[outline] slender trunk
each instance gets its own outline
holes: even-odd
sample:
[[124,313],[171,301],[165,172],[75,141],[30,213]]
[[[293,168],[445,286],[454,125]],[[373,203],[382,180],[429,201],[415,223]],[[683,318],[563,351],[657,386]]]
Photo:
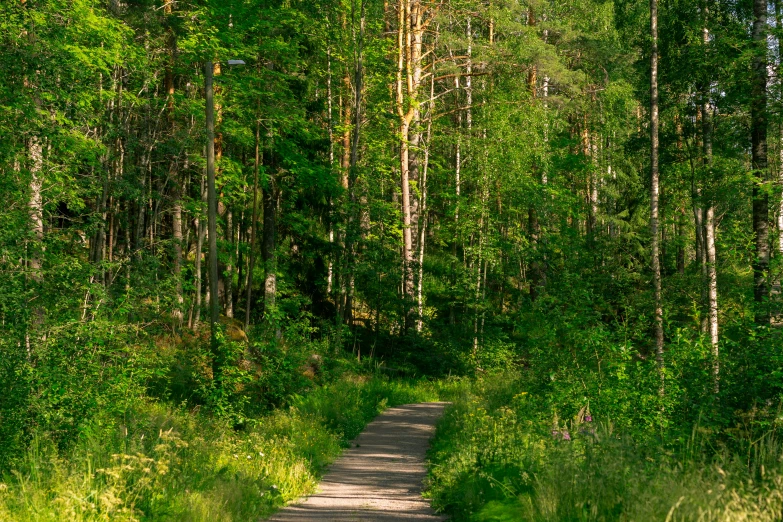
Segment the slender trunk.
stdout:
[[[354,92],[352,112],[353,116],[353,125],[350,148],[349,179],[349,187],[350,207],[346,248],[347,255],[346,264],[347,273],[346,296],[343,319],[346,324],[353,325],[353,301],[357,243],[360,232],[356,227],[361,228],[362,217],[356,214],[364,212],[357,205],[357,187],[359,151],[363,113],[362,103],[363,89],[363,50],[365,27],[365,0],[360,0],[359,31],[358,36],[354,34]],[[355,27],[355,7],[352,6],[352,27]]]
[[[407,140],[403,138],[400,149],[401,179],[401,201],[403,220],[403,259],[404,281],[403,290],[406,301],[412,298],[414,285],[413,274],[413,251],[411,223],[410,198],[409,161],[409,149]],[[403,137],[408,135],[408,125],[404,121],[400,129]],[[406,303],[406,311],[408,306]]]
[[[537,96],[537,66],[534,62],[528,70],[527,83],[531,98],[535,99]],[[536,27],[536,18],[534,8],[532,7],[528,7],[527,16],[527,25],[530,27]]]
[[207,137],[207,188],[208,210],[208,244],[209,252],[210,328],[215,358],[213,362],[213,374],[217,379],[222,362],[216,348],[216,330],[219,319],[217,232],[217,194],[215,184],[215,125],[213,79],[214,67],[212,61],[207,61],[205,67],[206,113]]
[[[720,368],[719,357],[719,340],[717,270],[715,207],[713,198],[709,197],[705,203],[705,211],[704,216],[707,277],[708,297],[708,323],[713,363],[713,390],[716,395],[719,391]],[[709,103],[710,85],[709,83],[704,87],[702,109],[702,133],[703,161],[706,173],[706,179],[711,185],[713,181],[712,168],[713,151],[712,146],[712,130],[713,120]],[[706,24],[708,12],[706,6],[703,10],[704,15],[703,42],[705,50],[709,43],[709,31]]]
[[[191,327],[196,330],[199,325],[201,316],[203,279],[202,275],[203,251],[203,246],[205,238],[206,227],[201,216],[201,210],[199,210],[194,221],[197,237],[195,255],[194,281],[195,285],[195,301],[193,319]],[[200,192],[202,208],[207,199],[206,184],[205,177],[202,173],[200,188]]]
[[664,374],[663,369],[664,365],[663,354],[664,342],[661,273],[659,250],[659,197],[660,193],[659,162],[659,136],[658,79],[658,0],[650,0],[650,13],[651,19],[650,26],[652,46],[651,59],[651,81],[650,86],[651,98],[650,107],[651,169],[651,216],[650,220],[654,302],[654,318],[655,354],[661,378],[661,392],[663,392]]
[[[706,243],[705,214],[703,206],[701,185],[702,181],[698,176],[695,165],[692,163],[692,180],[691,185],[694,220],[695,243],[696,261],[698,262],[701,276],[700,321],[700,330],[703,335],[707,334],[709,329],[708,318],[708,275]],[[698,112],[701,116],[701,107]]]
[[679,219],[676,228],[676,234],[678,246],[677,249],[676,262],[678,275],[684,275],[685,271],[685,236],[684,232],[685,228],[685,220],[686,212],[684,208],[679,208]]
[[255,263],[256,235],[258,216],[258,180],[260,165],[260,98],[257,105],[254,158],[253,206],[251,228],[251,234],[249,250],[249,257],[246,288],[245,311],[245,331],[249,328],[252,303],[252,294],[253,274]]
[[406,330],[409,323],[409,302],[413,296],[412,247],[411,215],[410,202],[410,184],[409,139],[410,119],[412,115],[405,109],[405,97],[404,78],[406,71],[406,51],[405,38],[410,28],[406,29],[406,22],[410,22],[406,15],[406,8],[409,9],[410,0],[399,0],[398,6],[397,48],[396,95],[396,107],[399,118],[400,148],[401,204],[403,227],[402,262],[403,274],[403,282],[402,287],[405,311],[405,324]]
[[[28,261],[29,271],[32,280],[39,285],[43,282],[42,262],[44,231],[42,190],[43,186],[42,170],[43,166],[43,149],[40,138],[32,137],[29,141],[28,146],[30,181],[30,198],[28,204],[32,233],[34,240]],[[38,307],[35,313],[34,321],[38,324],[43,317],[42,308]]]
[[[778,237],[777,254],[783,261],[783,123],[778,123],[778,146],[779,150],[778,177],[777,227]],[[781,304],[783,304],[783,289],[781,283],[782,275],[779,269],[774,281],[775,314],[778,324],[783,323]],[[778,51],[777,76],[778,74],[778,87],[783,89],[783,46],[783,39],[778,31],[777,43]],[[780,0],[775,0],[776,28],[780,29],[783,25],[783,17],[781,17],[781,9]]]
[[265,280],[264,311],[267,318],[274,311],[276,300],[276,196],[275,180],[272,175],[269,175],[267,185],[264,189],[262,194],[264,215],[263,218],[263,234],[262,255],[264,263],[265,275]]
[[769,199],[765,186],[767,179],[767,132],[768,128],[767,111],[767,0],[754,0],[753,7],[754,20],[752,35],[754,46],[751,98],[751,110],[752,166],[754,178],[753,193],[753,226],[755,238],[755,260],[753,264],[754,280],[754,298],[757,306],[756,321],[760,324],[769,324],[768,302],[769,292],[768,275],[770,258],[769,237]]
[[[344,202],[349,199],[351,156],[351,131],[352,117],[351,108],[352,104],[350,75],[347,67],[343,79],[344,94],[340,98],[343,115],[343,133],[341,141],[341,185],[344,190]],[[347,237],[348,231],[343,229],[338,233],[342,256],[342,258],[338,271],[338,279],[340,287],[340,293],[337,307],[340,320],[344,321],[349,303],[348,288],[348,266],[352,261],[348,252]],[[342,207],[345,209],[347,205]]]
[[430,97],[428,107],[427,129],[426,140],[424,151],[424,160],[421,184],[422,217],[419,229],[419,244],[417,292],[418,313],[417,332],[421,333],[423,329],[424,311],[423,286],[425,243],[427,219],[427,180],[432,132],[432,122],[434,115],[434,89],[435,67],[434,62],[432,66],[430,85]]
[[[43,242],[44,238],[43,201],[42,193],[43,185],[43,141],[38,135],[34,135],[27,140],[30,181],[29,186],[30,194],[28,202],[29,216],[33,241],[29,248],[28,266],[30,278],[39,289],[43,282],[42,259],[44,248]],[[45,312],[43,307],[39,305],[32,310],[33,329],[43,325]],[[41,100],[37,91],[37,86],[25,77],[24,83],[25,87],[32,91],[32,96],[36,107],[40,112],[41,106]],[[34,30],[29,32],[25,31],[29,43],[32,47],[36,40]],[[28,356],[31,355],[31,348],[30,335],[26,334],[26,341]],[[26,4],[26,0],[21,0],[22,5]]]
[[[330,169],[334,167],[335,154],[333,108],[333,104],[331,54],[331,48],[327,47],[327,98],[329,147],[329,163]],[[334,269],[334,261],[333,254],[329,256],[327,274],[327,295],[331,296],[333,287]],[[330,246],[334,243],[334,226],[333,222],[334,206],[332,199],[330,197],[329,204],[329,221],[328,225]]]
[[[718,317],[719,313],[718,300],[717,274],[716,236],[715,209],[713,201],[710,197],[706,204],[704,225],[706,238],[705,246],[706,253],[708,308],[708,325],[713,361],[713,376],[714,392],[718,394],[720,369],[719,362],[719,326]],[[710,171],[712,163],[712,120],[709,113],[709,106],[705,103],[703,109],[703,151],[705,167]],[[709,175],[707,179],[711,180],[713,176]]]
[[225,239],[229,247],[229,252],[233,253],[229,256],[224,276],[224,294],[225,314],[227,318],[234,318],[233,301],[233,279],[234,265],[233,254],[234,248],[232,248],[234,236],[234,230],[233,215],[232,211],[227,209],[226,212],[225,235]]
[[173,316],[176,329],[181,326],[183,319],[183,312],[182,312],[184,301],[182,290],[182,279],[181,274],[182,270],[183,248],[182,205],[181,187],[177,181],[177,187],[174,197],[175,200],[173,208],[173,239],[175,255],[173,273],[175,280],[175,297],[176,307],[173,312]]
[[[173,208],[173,223],[172,230],[175,255],[173,273],[175,280],[175,307],[173,314],[176,329],[181,326],[183,319],[183,307],[184,303],[181,272],[183,259],[182,244],[183,237],[182,216],[182,200],[183,190],[181,181],[179,177],[178,159],[175,155],[171,160],[170,175],[175,185]],[[176,53],[176,37],[170,24],[169,19],[173,13],[174,0],[166,0],[164,6],[164,14],[166,18],[168,47],[169,53],[169,62],[166,66],[165,73],[165,87],[168,100],[168,115],[171,125],[172,136],[176,131],[176,126],[174,110],[174,99],[175,91],[173,70]]]

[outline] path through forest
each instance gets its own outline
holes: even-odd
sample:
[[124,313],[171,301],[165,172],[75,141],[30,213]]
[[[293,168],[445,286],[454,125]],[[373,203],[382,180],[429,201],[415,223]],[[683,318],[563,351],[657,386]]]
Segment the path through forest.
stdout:
[[374,420],[333,465],[321,482],[318,493],[279,512],[270,520],[278,522],[329,521],[349,522],[440,521],[446,519],[434,513],[428,500],[421,497],[422,485],[426,472],[424,461],[430,438],[434,435],[435,426],[447,403],[440,402],[405,405],[389,409]]

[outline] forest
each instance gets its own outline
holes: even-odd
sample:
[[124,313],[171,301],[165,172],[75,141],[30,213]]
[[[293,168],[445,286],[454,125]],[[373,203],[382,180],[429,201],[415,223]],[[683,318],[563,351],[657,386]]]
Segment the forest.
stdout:
[[0,10],[0,521],[259,521],[314,488],[325,469],[374,416],[391,406],[424,401],[450,401],[430,448],[426,492],[436,510],[456,521],[779,521],[783,503],[783,0],[1,0]]

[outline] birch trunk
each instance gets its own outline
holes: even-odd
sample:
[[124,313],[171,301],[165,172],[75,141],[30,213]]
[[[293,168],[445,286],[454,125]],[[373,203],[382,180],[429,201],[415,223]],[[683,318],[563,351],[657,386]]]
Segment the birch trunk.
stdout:
[[[712,356],[713,392],[718,394],[720,381],[718,303],[717,270],[715,207],[713,198],[709,197],[706,202],[704,217],[707,277],[708,311],[708,329],[710,337]],[[710,84],[704,87],[702,111],[702,132],[703,160],[709,182],[713,182],[712,167],[713,152],[712,147],[712,130],[713,120],[710,110],[709,98]],[[706,48],[709,42],[709,32],[706,26],[707,10],[705,6],[704,10],[705,26],[703,30],[703,44]]]
[[664,344],[662,294],[661,272],[659,250],[659,200],[660,192],[659,161],[659,118],[658,95],[658,4],[657,0],[650,0],[650,27],[652,48],[651,53],[651,78],[650,89],[651,95],[650,110],[651,162],[651,216],[650,220],[653,281],[654,301],[654,321],[655,355],[661,377],[661,394],[664,389],[664,365],[663,352]]

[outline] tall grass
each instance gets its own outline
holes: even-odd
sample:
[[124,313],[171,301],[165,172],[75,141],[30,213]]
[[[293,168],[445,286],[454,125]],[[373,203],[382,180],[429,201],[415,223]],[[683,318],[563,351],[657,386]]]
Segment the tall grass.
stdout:
[[479,381],[456,396],[439,428],[431,451],[430,494],[436,507],[453,515],[455,520],[494,521],[722,521],[779,521],[783,516],[783,446],[773,432],[733,445],[720,444],[720,438],[697,426],[690,440],[679,448],[647,440],[643,445],[618,432],[610,421],[596,416],[586,423],[584,412],[581,419],[553,419],[552,411],[544,411],[542,398],[523,391],[518,380],[504,376]]
[[58,453],[54,444],[42,437],[35,440],[12,473],[0,478],[0,521],[52,522],[57,521],[140,521],[147,520],[244,522],[264,518],[287,502],[312,491],[321,472],[340,452],[345,443],[359,433],[369,421],[387,406],[438,399],[438,387],[428,383],[394,382],[379,378],[349,377],[292,400],[293,406],[259,419],[240,432],[231,426],[197,413],[176,410],[155,402],[142,403],[127,413],[119,429],[108,433],[98,427],[85,431],[79,443],[66,454]]

